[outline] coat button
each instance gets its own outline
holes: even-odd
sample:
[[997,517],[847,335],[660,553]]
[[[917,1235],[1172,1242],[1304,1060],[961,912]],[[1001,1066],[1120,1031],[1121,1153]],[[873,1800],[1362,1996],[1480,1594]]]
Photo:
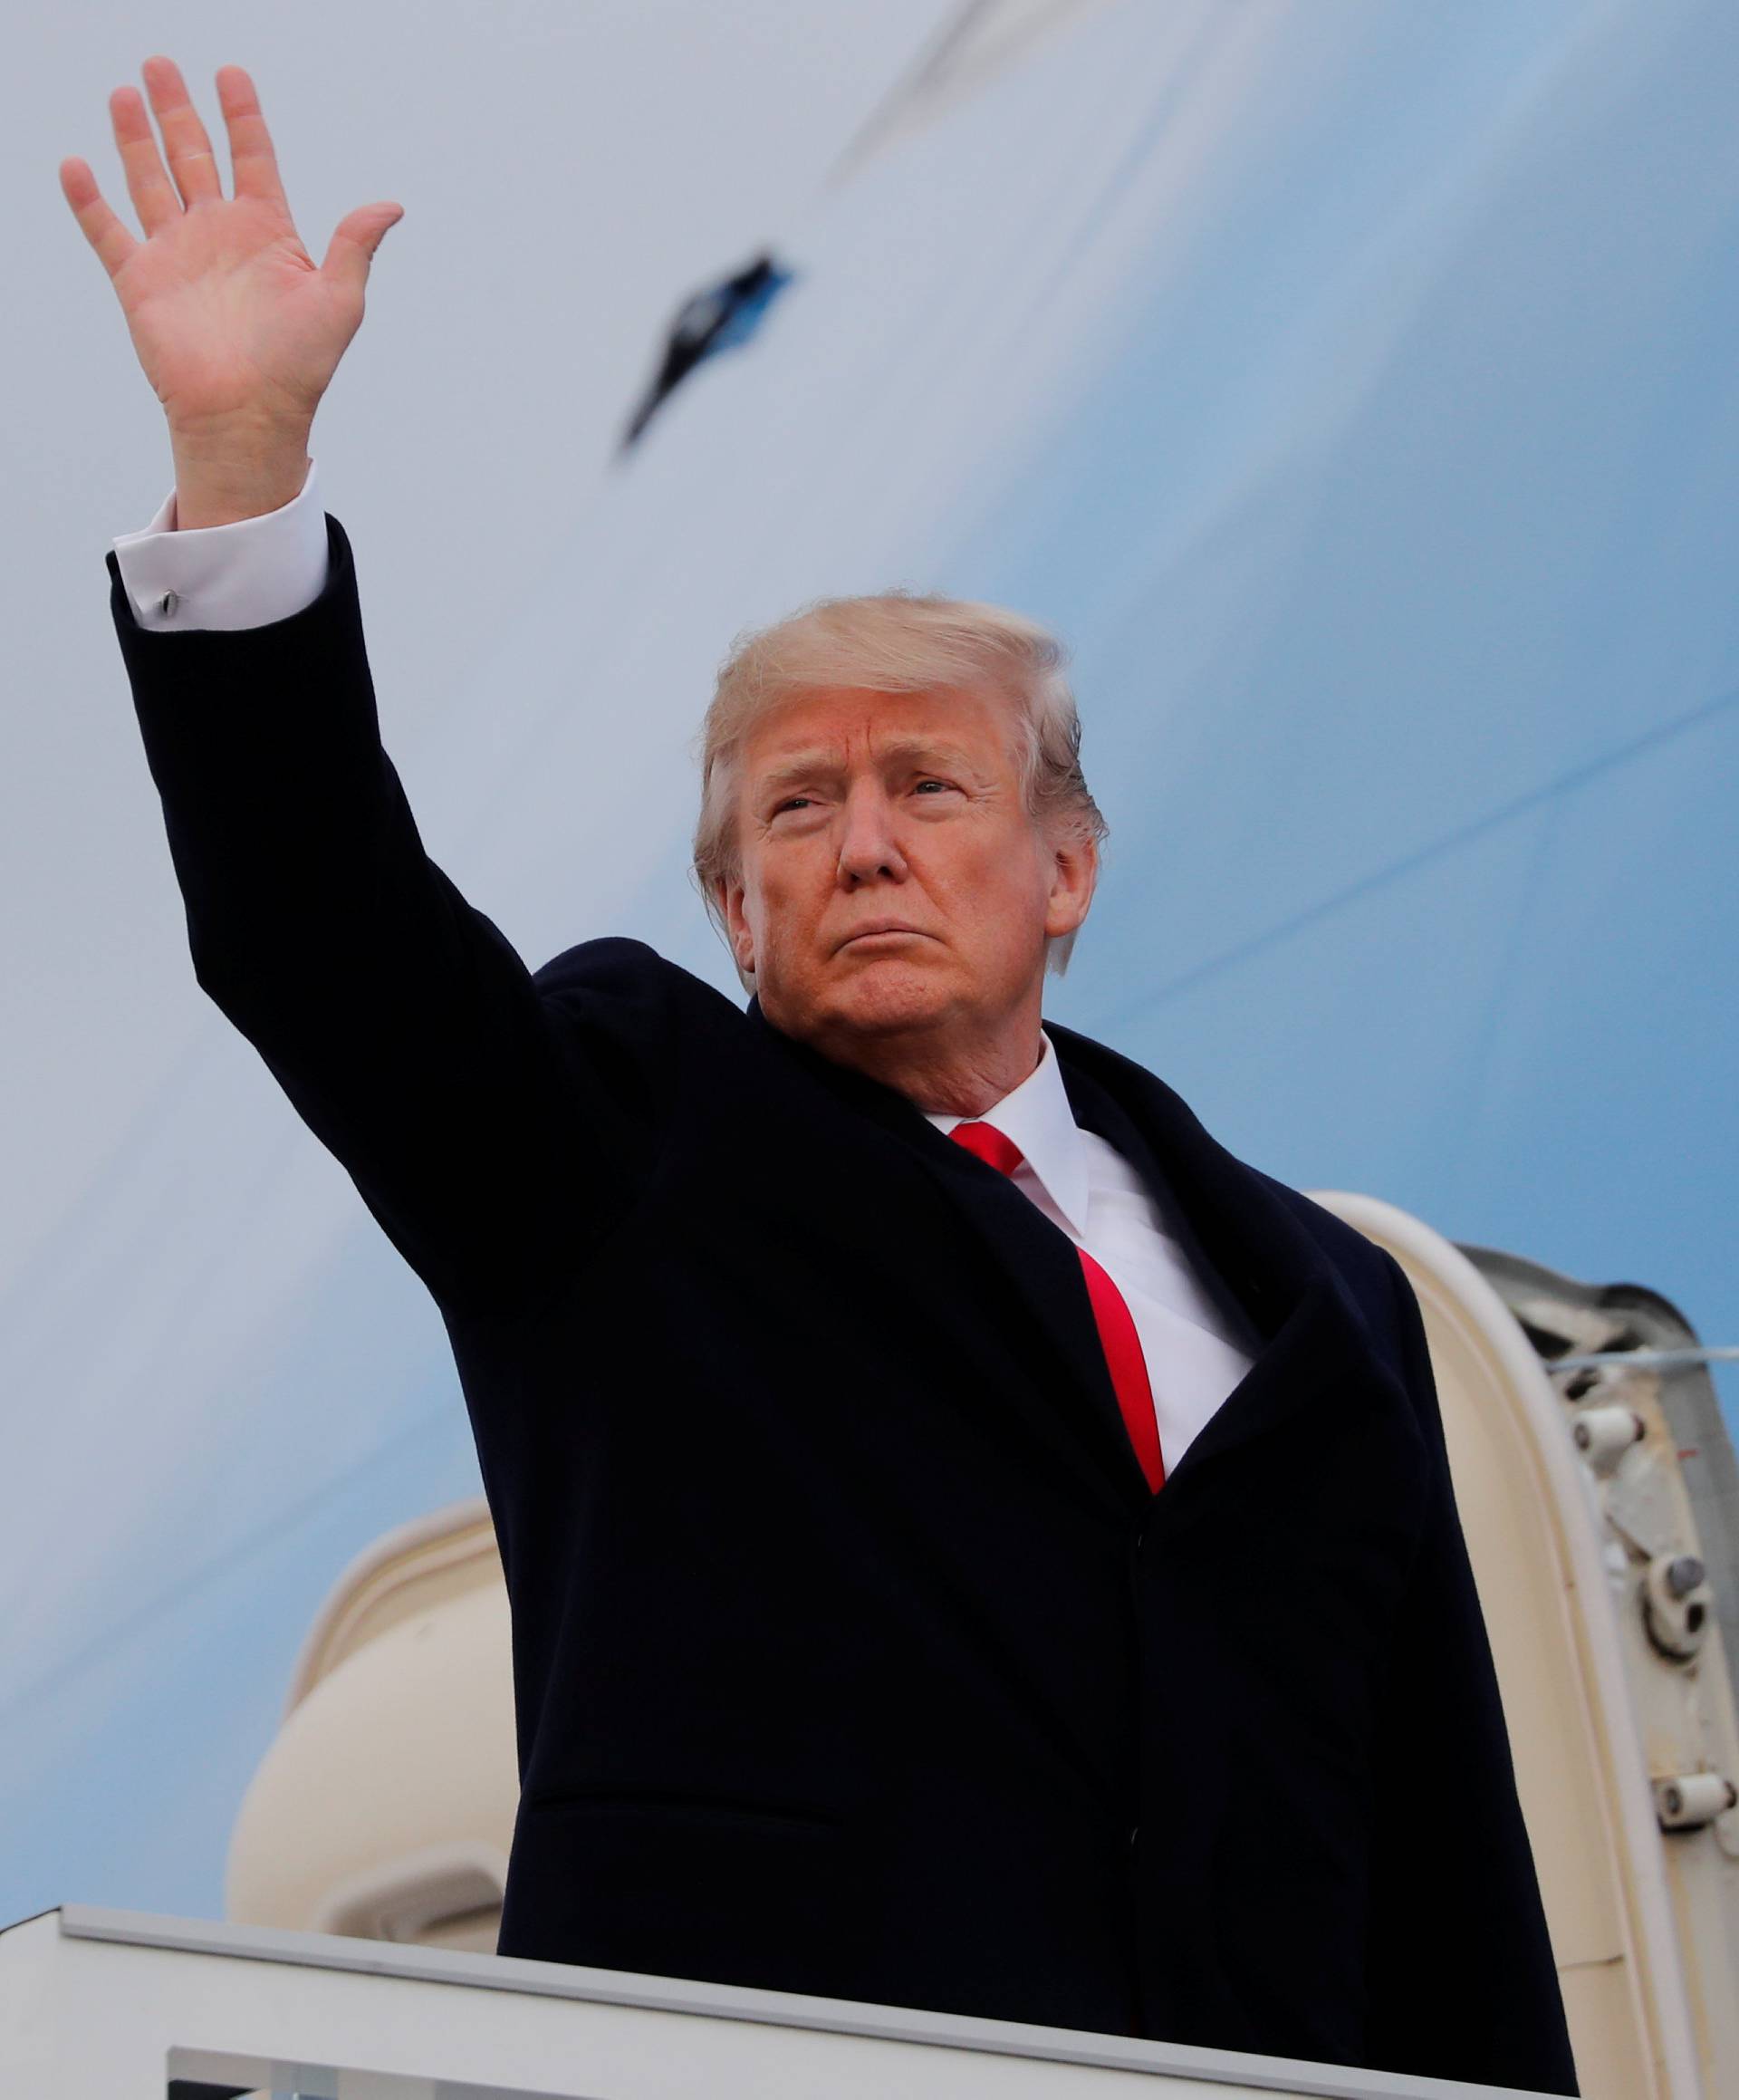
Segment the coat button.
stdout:
[[1129,1834],[1129,1845],[1131,1852],[1136,1849],[1139,1833],[1139,1825],[1131,1827]]

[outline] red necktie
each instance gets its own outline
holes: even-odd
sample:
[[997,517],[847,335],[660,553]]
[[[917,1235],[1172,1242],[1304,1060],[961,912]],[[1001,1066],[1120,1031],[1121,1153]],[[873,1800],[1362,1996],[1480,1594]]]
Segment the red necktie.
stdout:
[[[1134,1450],[1151,1490],[1157,1494],[1166,1477],[1146,1362],[1135,1324],[1120,1292],[1107,1272],[1083,1247],[1077,1247],[1100,1337],[1118,1402]],[[1001,1132],[985,1123],[968,1122],[956,1125],[950,1136],[985,1162],[1011,1178],[1024,1158],[1019,1148]]]

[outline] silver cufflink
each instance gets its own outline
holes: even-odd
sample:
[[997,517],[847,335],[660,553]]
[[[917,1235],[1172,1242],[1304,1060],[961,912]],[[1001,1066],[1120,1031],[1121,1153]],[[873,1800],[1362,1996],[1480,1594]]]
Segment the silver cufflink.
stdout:
[[179,602],[178,594],[170,590],[160,602],[160,612],[167,617],[173,615]]

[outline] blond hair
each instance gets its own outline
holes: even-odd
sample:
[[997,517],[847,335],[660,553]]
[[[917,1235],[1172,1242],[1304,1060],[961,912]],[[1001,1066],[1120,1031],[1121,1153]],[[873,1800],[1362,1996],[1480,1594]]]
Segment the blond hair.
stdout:
[[[735,759],[747,735],[761,714],[798,691],[832,687],[895,693],[949,689],[986,693],[1009,704],[1015,756],[1028,814],[1046,834],[1100,843],[1109,830],[1085,782],[1079,758],[1081,733],[1076,704],[1062,669],[1067,657],[1061,641],[1037,623],[999,606],[894,590],[885,593],[818,600],[777,623],[740,635],[722,664],[698,738],[703,789],[693,848],[693,872],[710,917],[729,940],[717,887],[738,881],[741,872],[735,822]],[[1065,968],[1076,937],[1072,931],[1047,942],[1047,968],[1059,974]]]

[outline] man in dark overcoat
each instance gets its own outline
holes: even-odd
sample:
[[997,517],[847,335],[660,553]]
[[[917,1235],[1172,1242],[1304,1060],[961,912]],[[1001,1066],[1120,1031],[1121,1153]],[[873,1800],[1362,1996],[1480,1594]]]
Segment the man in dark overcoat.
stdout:
[[738,645],[708,708],[695,870],[750,997],[745,1008],[635,939],[588,939],[533,973],[427,855],[379,734],[350,539],[314,498],[312,409],[357,323],[368,264],[397,207],[351,213],[318,271],[294,241],[253,86],[238,66],[218,73],[237,180],[227,200],[175,67],[146,68],[178,197],[135,92],[110,103],[146,239],[133,243],[78,161],[62,165],[66,195],[110,274],[169,421],[178,481],[159,516],[110,554],[112,613],[182,889],[197,980],[252,1043],[439,1305],[459,1367],[511,1596],[521,1797],[499,1942],[503,1952],[1574,2094],[1565,2018],[1416,1301],[1394,1260],[1321,1208],[1226,1153],[1158,1077],[1042,1015],[1043,985],[1089,912],[1103,825],[1081,770],[1077,716],[1051,638],[1001,609],[900,594],[827,602]]

